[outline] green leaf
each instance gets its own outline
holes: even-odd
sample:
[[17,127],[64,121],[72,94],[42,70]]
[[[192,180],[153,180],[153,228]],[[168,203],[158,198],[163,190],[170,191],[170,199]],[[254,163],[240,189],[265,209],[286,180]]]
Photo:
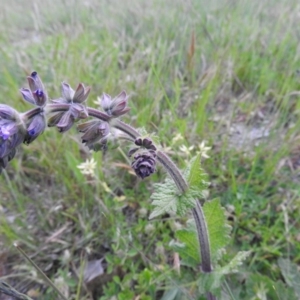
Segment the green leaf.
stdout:
[[186,266],[195,267],[200,265],[199,244],[196,231],[195,230],[195,226],[191,225],[187,228],[176,231],[176,237],[180,242],[181,243],[175,242],[170,243],[170,245],[174,250],[174,251],[178,252],[182,260],[181,264]]
[[278,260],[278,264],[280,268],[282,274],[284,278],[287,285],[293,288],[298,297],[300,297],[300,274],[298,270],[297,265],[291,262],[289,259],[279,258]]
[[279,300],[284,299],[293,300],[300,299],[295,294],[292,288],[287,286],[281,281],[274,281],[269,277],[259,274],[252,274],[247,278],[246,285],[247,295],[247,299],[277,299]]
[[185,215],[188,210],[195,207],[196,199],[203,198],[205,189],[206,190],[208,183],[206,180],[206,175],[200,167],[200,154],[198,156],[192,159],[188,166],[183,173],[184,178],[186,179],[189,185],[189,189],[183,194],[180,194],[176,185],[172,179],[168,177],[164,183],[158,183],[154,185],[155,192],[151,195],[152,203],[155,207],[149,218],[151,219],[163,214],[167,213],[171,213],[182,216]]
[[[226,219],[223,208],[222,208],[218,199],[214,199],[214,200],[206,202],[203,207],[205,217],[209,234],[210,246],[212,262],[220,258],[220,254],[222,253],[222,249],[226,246],[229,240],[230,226],[226,224]],[[200,264],[200,257],[199,244],[197,235],[197,231],[195,225],[194,220],[190,220],[187,228],[179,230],[175,233],[176,237],[179,241],[179,243],[173,242],[170,245],[175,251],[179,253],[182,259],[182,263],[189,266],[194,267]],[[242,257],[236,257],[237,260]],[[231,263],[235,263],[234,259]]]
[[197,191],[198,193],[202,194],[203,190],[207,188],[208,183],[207,180],[207,176],[203,169],[201,167],[201,157],[199,153],[198,155],[191,160],[188,166],[184,172],[184,176],[189,184],[189,188],[193,190],[193,191]]
[[205,274],[202,274],[199,280],[198,281],[198,286],[199,292],[203,294],[209,291],[213,293],[213,294],[218,293],[222,283],[223,279],[226,275],[238,272],[238,268],[246,258],[250,255],[251,251],[240,251],[242,252],[238,252],[236,256],[226,265],[222,267],[217,267],[213,272]]
[[210,247],[212,260],[218,259],[220,255],[220,251],[227,245],[230,240],[230,235],[231,227],[227,223],[226,217],[224,212],[224,208],[221,205],[219,199],[215,199],[211,201],[206,201],[203,207],[203,210],[205,217],[209,234]]
[[173,288],[165,292],[161,300],[174,300],[178,299],[178,296],[181,296],[181,292],[179,288]]
[[234,258],[226,265],[225,266],[216,268],[215,272],[220,274],[221,275],[226,275],[238,272],[238,268],[249,255],[250,255],[252,251],[239,251]]

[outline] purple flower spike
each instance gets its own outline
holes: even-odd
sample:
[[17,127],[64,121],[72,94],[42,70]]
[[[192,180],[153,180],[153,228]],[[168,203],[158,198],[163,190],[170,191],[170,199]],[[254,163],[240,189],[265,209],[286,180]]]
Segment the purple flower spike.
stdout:
[[135,172],[137,176],[143,179],[146,177],[150,176],[152,174],[156,171],[156,153],[153,151],[149,151],[147,152],[143,152],[139,153],[134,156],[134,160],[131,165]]

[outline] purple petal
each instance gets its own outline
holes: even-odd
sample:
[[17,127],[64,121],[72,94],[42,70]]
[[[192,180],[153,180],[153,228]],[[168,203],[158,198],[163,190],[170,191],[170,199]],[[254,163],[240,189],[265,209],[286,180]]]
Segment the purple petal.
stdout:
[[70,129],[74,123],[74,118],[70,110],[66,112],[65,112],[58,123],[57,126],[60,132],[64,132]]
[[37,90],[44,90],[44,87],[42,82],[40,78],[37,73],[35,71],[31,73],[31,76],[27,77],[28,83],[31,91],[33,92]]
[[85,86],[81,83],[80,83],[77,88],[73,98],[74,103],[75,102],[80,103],[84,102],[87,98],[90,92],[90,87],[85,88]]
[[24,100],[32,104],[36,105],[36,101],[32,93],[29,89],[25,88],[22,88],[20,91],[22,95]]
[[73,89],[70,86],[70,85],[64,82],[62,84],[62,94],[63,98],[69,102],[71,102],[73,99],[74,93],[75,93]]
[[85,132],[94,126],[100,123],[102,121],[96,120],[93,120],[77,125],[77,128],[79,132],[83,132],[83,133]]
[[47,100],[47,96],[45,92],[43,90],[37,89],[39,90],[36,90],[33,94],[37,106],[44,106]]
[[34,117],[33,118],[30,124],[27,129],[27,134],[24,140],[24,143],[28,144],[32,142],[45,130],[46,124],[45,118],[43,115],[39,114]]
[[116,117],[117,117],[121,116],[125,114],[129,111],[130,111],[130,108],[126,108],[121,111],[119,112],[114,112],[112,115]]
[[65,112],[58,112],[48,119],[48,127],[52,127],[57,125],[61,119]]
[[111,101],[111,96],[107,94],[103,93],[102,97],[101,98],[101,106],[105,111],[110,109]]

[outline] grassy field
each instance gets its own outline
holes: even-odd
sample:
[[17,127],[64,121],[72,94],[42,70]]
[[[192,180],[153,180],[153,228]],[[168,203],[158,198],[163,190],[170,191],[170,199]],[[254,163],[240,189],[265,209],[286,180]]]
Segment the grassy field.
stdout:
[[[300,275],[298,271],[300,260],[300,202],[299,171],[300,164],[299,73],[300,65],[299,30],[300,6],[297,0],[210,1],[198,0],[69,1],[47,0],[36,1],[0,0],[0,101],[23,111],[32,108],[21,99],[19,88],[26,86],[26,78],[34,69],[40,74],[52,98],[60,97],[60,82],[66,81],[75,87],[80,81],[92,87],[88,105],[96,108],[95,100],[104,92],[115,96],[125,89],[130,96],[130,113],[122,119],[135,126],[157,134],[163,146],[181,168],[195,154],[202,141],[212,148],[203,164],[210,180],[209,199],[219,197],[232,227],[231,239],[220,264],[230,260],[239,250],[253,250],[236,274],[228,276],[222,287],[222,299],[300,299]],[[133,176],[126,153],[129,149],[126,143],[105,153],[90,153],[81,143],[75,128],[63,135],[51,128],[29,146],[23,146],[0,179],[0,278],[35,299],[58,299],[55,294],[13,246],[16,241],[32,259],[70,299],[188,299],[199,299],[195,268],[180,266],[180,275],[174,262],[176,255],[169,245],[174,238],[174,231],[186,225],[186,220],[170,215],[148,221],[152,208],[149,199],[155,182],[161,181],[167,176],[161,168],[150,178],[142,181]],[[92,158],[97,162],[95,178],[86,177],[77,166]],[[97,270],[87,272],[94,280],[85,278],[88,265],[98,265]]]

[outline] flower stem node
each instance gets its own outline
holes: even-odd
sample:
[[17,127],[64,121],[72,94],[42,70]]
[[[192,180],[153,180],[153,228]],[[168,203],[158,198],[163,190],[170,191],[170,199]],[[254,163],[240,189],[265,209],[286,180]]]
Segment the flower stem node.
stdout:
[[143,151],[138,153],[134,156],[134,159],[131,165],[137,176],[143,179],[146,177],[150,176],[152,174],[156,171],[156,155],[155,151],[151,150],[147,151]]

